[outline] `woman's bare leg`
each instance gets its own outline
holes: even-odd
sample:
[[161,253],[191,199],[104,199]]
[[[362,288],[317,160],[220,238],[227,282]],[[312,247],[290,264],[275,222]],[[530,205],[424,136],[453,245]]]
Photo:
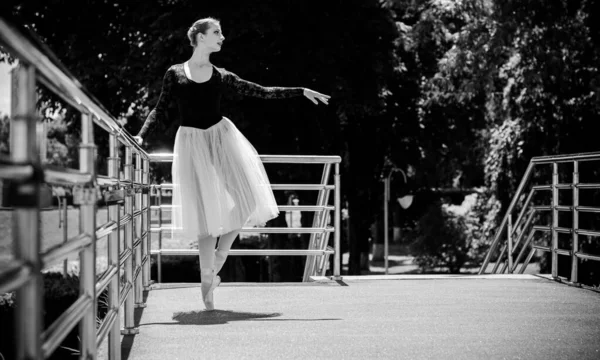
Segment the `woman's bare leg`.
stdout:
[[201,286],[202,298],[205,304],[207,310],[214,310],[213,294],[212,292],[218,284],[213,284],[215,277],[215,249],[217,238],[210,236],[198,239],[199,257],[200,264]]
[[227,258],[230,249],[234,241],[242,229],[238,229],[223,235],[219,238],[218,242],[218,246],[215,251],[215,255],[214,266],[215,274],[218,274],[222,268]]

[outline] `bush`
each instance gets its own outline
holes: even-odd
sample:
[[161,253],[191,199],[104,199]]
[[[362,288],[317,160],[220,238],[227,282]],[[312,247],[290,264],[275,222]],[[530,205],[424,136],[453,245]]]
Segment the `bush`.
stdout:
[[[75,302],[79,295],[79,278],[75,275],[64,275],[60,273],[43,273],[44,293],[44,306],[43,323],[45,327],[49,326],[54,321],[72,304]],[[16,299],[16,293],[8,293],[0,296],[0,328],[1,332],[0,341],[0,353],[7,359],[11,359],[15,357],[16,332],[14,330],[14,313]],[[47,359],[59,359],[72,358],[79,347],[78,326],[76,326],[67,336],[53,354]],[[107,313],[108,308],[106,300],[107,296],[106,290],[99,296],[97,317],[98,325]]]
[[438,201],[432,204],[418,221],[415,231],[415,240],[412,245],[415,256],[415,261],[424,272],[430,272],[437,268],[445,268],[451,273],[459,273],[464,266],[474,267],[480,265],[488,248],[486,240],[496,226],[496,215],[500,208],[496,199],[482,192],[466,196],[462,204],[458,206],[445,203]]

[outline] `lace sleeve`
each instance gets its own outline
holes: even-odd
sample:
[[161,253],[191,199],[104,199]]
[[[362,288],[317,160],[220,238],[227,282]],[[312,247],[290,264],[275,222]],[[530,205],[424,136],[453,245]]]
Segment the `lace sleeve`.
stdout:
[[267,99],[278,99],[296,97],[303,95],[304,88],[298,87],[264,87],[258,84],[248,81],[242,79],[235,74],[223,69],[220,69],[222,76],[224,86],[229,89],[237,93],[242,95]]
[[171,99],[173,85],[175,81],[172,69],[169,69],[165,74],[160,95],[154,109],[149,114],[137,136],[143,137],[149,133],[157,124],[157,122],[166,123],[167,117],[167,109]]

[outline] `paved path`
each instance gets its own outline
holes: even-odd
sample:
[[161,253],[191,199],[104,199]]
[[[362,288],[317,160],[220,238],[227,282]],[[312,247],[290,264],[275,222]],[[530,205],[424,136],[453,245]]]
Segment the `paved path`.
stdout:
[[330,281],[302,284],[223,284],[214,294],[219,310],[212,312],[204,311],[199,297],[200,289],[197,284],[173,284],[149,291],[146,307],[138,316],[140,335],[123,338],[123,359],[360,359],[600,359],[600,294],[531,276],[475,278],[470,276],[440,277],[380,280],[376,277],[345,278],[343,285]]

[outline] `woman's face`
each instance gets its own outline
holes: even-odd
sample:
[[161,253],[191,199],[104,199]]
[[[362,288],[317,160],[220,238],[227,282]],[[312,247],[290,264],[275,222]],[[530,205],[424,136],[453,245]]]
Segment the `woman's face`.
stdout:
[[198,44],[204,44],[205,47],[213,51],[220,51],[222,45],[225,38],[222,33],[222,30],[219,24],[211,24],[209,28],[205,34],[198,33]]

